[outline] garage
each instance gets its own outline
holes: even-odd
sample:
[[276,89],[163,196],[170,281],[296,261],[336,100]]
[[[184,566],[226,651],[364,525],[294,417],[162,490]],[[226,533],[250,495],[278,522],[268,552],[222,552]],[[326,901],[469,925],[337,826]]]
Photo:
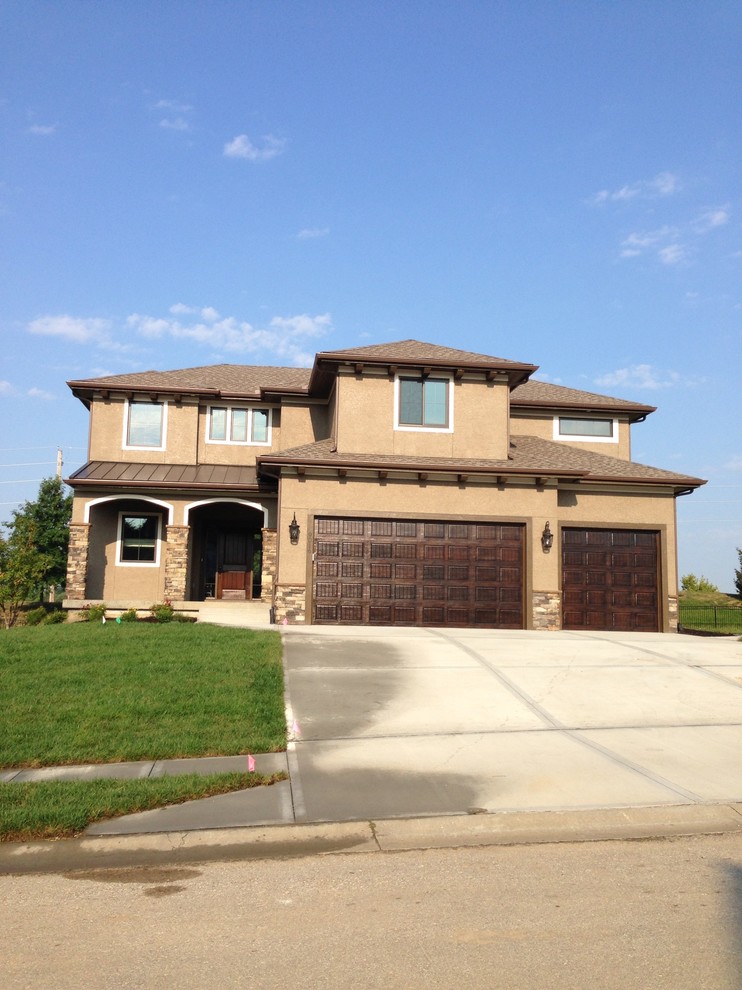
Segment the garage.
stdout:
[[659,631],[659,533],[655,531],[614,530],[591,528],[563,528],[562,533],[562,566],[563,628],[571,630]]
[[482,627],[523,629],[524,525],[446,520],[402,520],[319,517],[315,518],[313,622],[320,624],[368,624],[373,625]]

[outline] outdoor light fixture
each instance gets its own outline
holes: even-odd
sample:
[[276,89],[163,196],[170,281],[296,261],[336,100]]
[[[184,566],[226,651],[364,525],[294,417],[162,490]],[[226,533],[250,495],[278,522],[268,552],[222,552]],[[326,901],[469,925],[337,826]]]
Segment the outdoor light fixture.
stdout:
[[547,521],[541,536],[541,541],[544,554],[547,553],[552,549],[554,537],[550,529],[549,522]]
[[289,524],[289,531],[290,541],[293,546],[299,543],[300,527],[294,512],[293,520]]

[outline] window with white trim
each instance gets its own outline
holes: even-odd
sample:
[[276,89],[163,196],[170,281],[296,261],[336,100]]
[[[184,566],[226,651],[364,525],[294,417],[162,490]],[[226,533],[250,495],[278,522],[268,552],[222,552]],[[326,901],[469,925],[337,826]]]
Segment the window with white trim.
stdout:
[[267,408],[212,407],[208,411],[207,443],[216,443],[258,445],[271,445],[271,410]]
[[618,421],[610,417],[581,417],[557,416],[554,420],[554,440],[584,441],[612,443],[618,442]]
[[427,430],[443,432],[451,432],[453,428],[453,391],[450,378],[446,377],[399,375],[395,382],[395,428],[405,430]]
[[165,449],[166,418],[167,404],[160,402],[129,400],[126,405],[124,439],[124,447],[136,449]]
[[119,529],[117,563],[123,565],[158,565],[161,525],[161,515],[156,513],[119,513]]

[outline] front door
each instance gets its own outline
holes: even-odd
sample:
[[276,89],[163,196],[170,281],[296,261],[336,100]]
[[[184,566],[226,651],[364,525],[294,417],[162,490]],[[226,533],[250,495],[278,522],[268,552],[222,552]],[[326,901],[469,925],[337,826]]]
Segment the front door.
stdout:
[[248,531],[240,529],[220,531],[217,536],[216,585],[216,595],[217,599],[250,600],[253,595],[253,539]]

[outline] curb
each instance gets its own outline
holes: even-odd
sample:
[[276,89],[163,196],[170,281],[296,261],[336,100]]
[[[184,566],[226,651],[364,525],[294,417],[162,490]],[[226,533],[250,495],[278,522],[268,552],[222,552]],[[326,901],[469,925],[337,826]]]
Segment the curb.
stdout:
[[389,820],[214,829],[195,831],[79,838],[44,842],[0,844],[0,874],[60,873],[81,870],[285,858],[351,853],[384,853],[447,848],[644,839],[742,832],[742,803],[713,805],[693,805],[569,811],[520,812]]

